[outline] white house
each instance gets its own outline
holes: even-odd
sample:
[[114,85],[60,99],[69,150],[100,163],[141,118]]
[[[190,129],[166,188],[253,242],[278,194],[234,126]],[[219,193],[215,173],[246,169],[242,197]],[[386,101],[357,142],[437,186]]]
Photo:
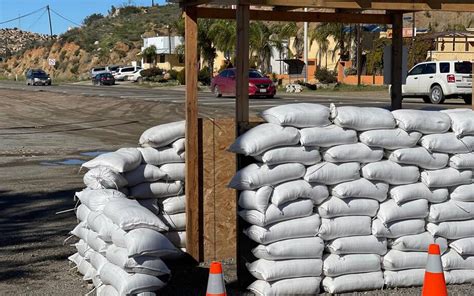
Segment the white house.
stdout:
[[183,42],[184,38],[179,36],[159,36],[155,37],[143,38],[143,45],[141,51],[151,46],[156,46],[156,57],[152,59],[148,60],[146,57],[142,57],[142,65],[144,68],[157,67],[161,69],[170,70],[168,69],[180,70],[184,68],[184,56],[176,53],[176,49],[184,44]]

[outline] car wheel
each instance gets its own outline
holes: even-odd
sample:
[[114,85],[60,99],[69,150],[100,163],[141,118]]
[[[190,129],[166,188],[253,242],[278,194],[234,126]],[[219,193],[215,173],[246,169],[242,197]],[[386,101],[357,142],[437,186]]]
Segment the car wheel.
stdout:
[[137,79],[137,83],[142,84],[143,80],[143,78],[142,77],[138,77]]
[[270,96],[266,96],[266,98],[271,99],[273,99],[275,95],[268,95]]
[[430,97],[426,96],[425,96],[422,98],[425,103],[431,103]]
[[216,85],[214,88],[214,94],[216,98],[218,98],[222,97],[222,93],[220,91],[219,87]]
[[442,88],[438,85],[433,85],[430,91],[430,99],[431,103],[436,104],[441,104],[443,103],[445,99]]
[[471,105],[472,103],[472,95],[466,95],[462,97],[466,104],[467,104]]

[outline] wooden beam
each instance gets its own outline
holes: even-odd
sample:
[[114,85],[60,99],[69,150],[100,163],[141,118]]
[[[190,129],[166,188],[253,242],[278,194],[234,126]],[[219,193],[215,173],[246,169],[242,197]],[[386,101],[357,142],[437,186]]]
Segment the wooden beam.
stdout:
[[[472,81],[472,86],[471,101],[471,107],[473,111],[474,109],[474,100],[472,100],[474,96],[474,80],[470,80]],[[472,79],[474,79],[474,61],[472,64]]]
[[392,27],[392,52],[391,61],[392,66],[391,79],[391,106],[392,110],[402,109],[402,67],[403,45],[403,39],[402,35],[403,27],[403,14],[400,12],[391,15],[393,20]]
[[202,230],[200,226],[202,217],[200,209],[202,205],[199,192],[199,163],[198,158],[199,154],[198,129],[198,107],[197,94],[198,72],[197,41],[197,16],[195,7],[186,7],[184,11],[185,23],[185,63],[186,97],[185,104],[186,126],[186,147],[185,151],[186,165],[186,183],[185,187],[186,201],[186,247],[187,251],[195,260],[200,261],[202,256],[201,244]]
[[[348,23],[359,23],[382,24],[391,24],[392,21],[390,16],[385,14],[357,14],[344,12],[344,13],[309,12],[278,11],[261,10],[250,10],[250,20],[275,21],[298,22],[325,22]],[[197,7],[198,18],[221,19],[236,19],[236,11],[231,9],[211,8]]]

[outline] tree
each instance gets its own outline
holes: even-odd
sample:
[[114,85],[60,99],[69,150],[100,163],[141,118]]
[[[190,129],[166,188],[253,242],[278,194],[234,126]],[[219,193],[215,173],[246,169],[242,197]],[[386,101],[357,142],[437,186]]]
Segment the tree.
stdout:
[[322,56],[324,52],[326,62],[325,63],[325,68],[327,68],[328,60],[329,42],[328,38],[329,36],[325,30],[324,30],[318,25],[315,29],[311,31],[309,36],[310,40],[309,43],[312,44],[315,40],[319,46],[319,51],[318,49],[317,55],[319,56],[318,61],[318,68],[322,68],[321,67]]
[[215,46],[219,51],[223,52],[225,57],[228,62],[235,56],[236,36],[236,25],[235,21],[221,20],[217,20],[210,26],[209,35],[213,41]]
[[259,21],[251,23],[249,34],[249,45],[250,57],[255,59],[256,65],[260,70],[261,72],[265,73],[269,72],[270,64],[271,59],[273,55],[273,47],[276,42],[272,41],[272,36],[275,34],[262,22]]
[[152,45],[146,48],[142,51],[142,55],[146,58],[147,61],[151,61],[152,65],[153,64],[155,63],[156,51],[157,49],[155,45]]

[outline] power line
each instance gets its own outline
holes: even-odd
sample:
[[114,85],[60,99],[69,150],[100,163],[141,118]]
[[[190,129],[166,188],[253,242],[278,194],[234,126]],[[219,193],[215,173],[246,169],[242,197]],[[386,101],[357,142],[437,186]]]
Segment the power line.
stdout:
[[50,7],[51,12],[52,12],[61,18],[75,25],[80,27],[81,25],[65,17],[57,12],[51,8]]
[[1,22],[0,21],[0,25],[15,21],[25,17],[27,17],[41,11],[42,10],[46,8],[46,7],[46,6],[39,9],[24,15],[19,16],[15,18]]
[[28,31],[38,23],[42,17],[46,14],[47,10],[44,10],[42,14],[30,25],[26,31]]

